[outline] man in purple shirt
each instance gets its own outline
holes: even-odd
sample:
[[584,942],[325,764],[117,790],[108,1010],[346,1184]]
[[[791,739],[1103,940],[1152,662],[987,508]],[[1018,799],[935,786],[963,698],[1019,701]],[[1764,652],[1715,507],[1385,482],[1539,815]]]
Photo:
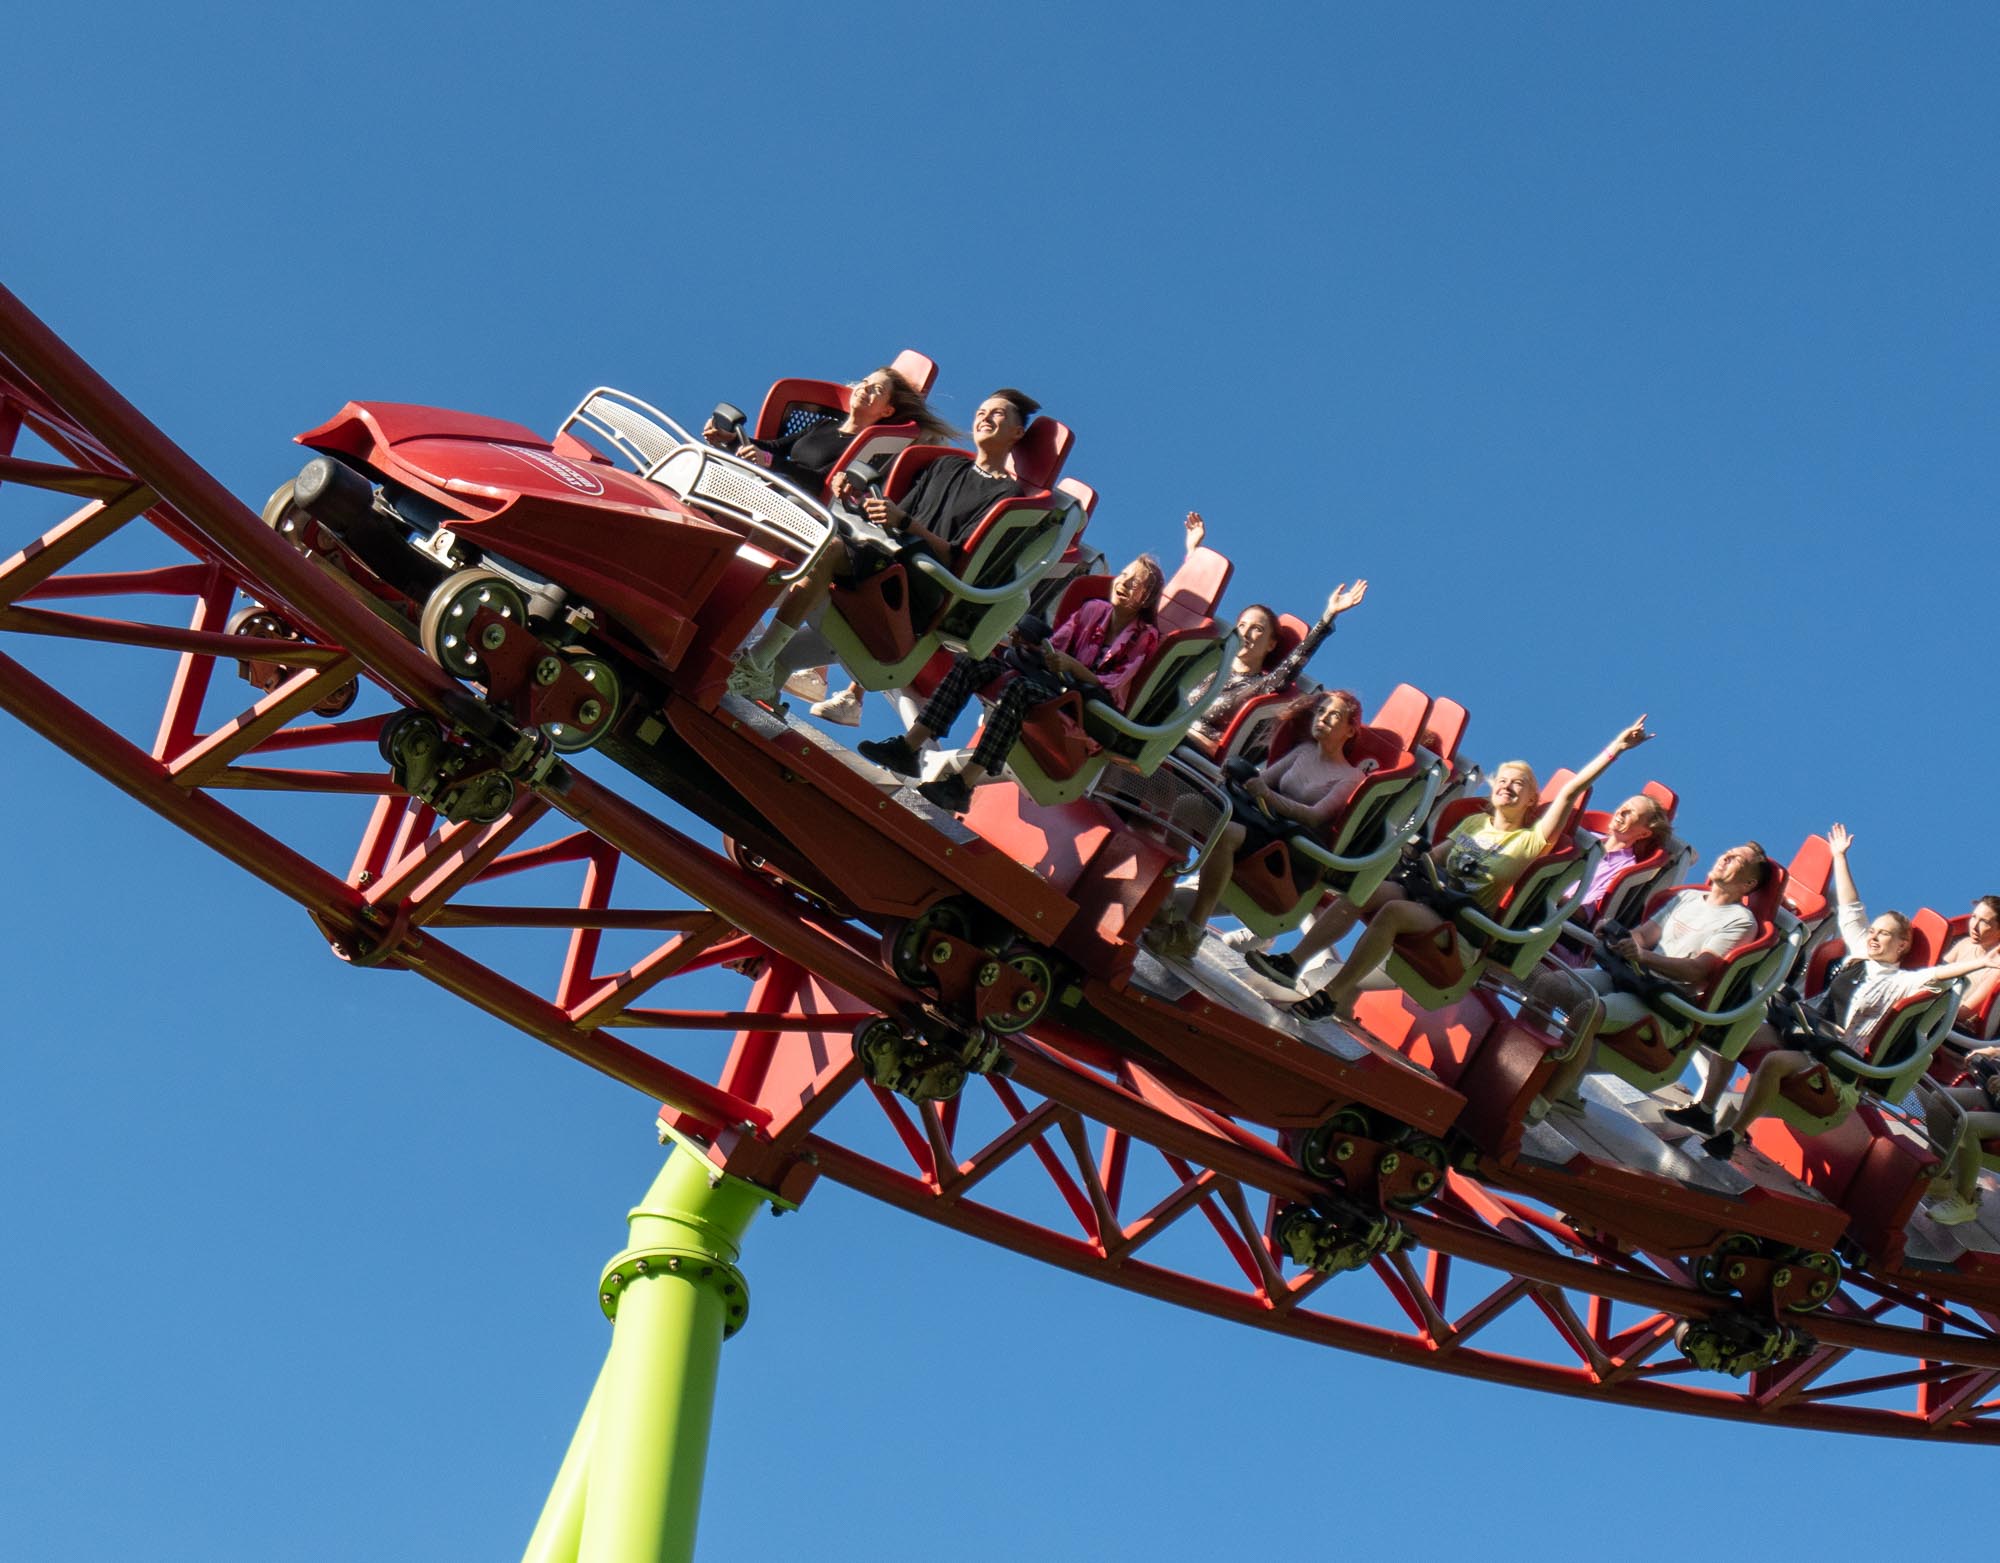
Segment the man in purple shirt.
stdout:
[[[1018,671],[990,712],[971,756],[955,770],[947,770],[918,789],[927,800],[949,812],[962,813],[971,801],[971,790],[1001,766],[1017,740],[1028,708],[1073,687],[1083,688],[1122,707],[1131,681],[1157,644],[1156,609],[1164,583],[1163,567],[1150,555],[1141,555],[1112,580],[1108,600],[1089,600],[1061,622],[1042,651],[1042,671]],[[977,691],[1014,664],[995,656],[982,659],[960,654],[907,734],[899,738],[861,742],[857,747],[862,755],[901,775],[918,776],[921,746],[948,731]]]
[[1662,806],[1649,795],[1639,794],[1626,799],[1611,815],[1604,840],[1605,849],[1583,898],[1583,917],[1593,923],[1602,911],[1603,903],[1623,869],[1654,851],[1667,834],[1670,826]]

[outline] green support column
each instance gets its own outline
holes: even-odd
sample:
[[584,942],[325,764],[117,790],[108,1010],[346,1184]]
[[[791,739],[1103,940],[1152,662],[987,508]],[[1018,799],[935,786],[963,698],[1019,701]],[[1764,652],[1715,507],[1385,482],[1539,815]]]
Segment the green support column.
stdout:
[[743,1232],[769,1193],[724,1175],[690,1147],[672,1154],[642,1203],[629,1213],[630,1245],[607,1265],[599,1288],[601,1305],[613,1321],[612,1347],[526,1554],[527,1563],[684,1563],[692,1559],[721,1344],[747,1317],[748,1291],[735,1265]]

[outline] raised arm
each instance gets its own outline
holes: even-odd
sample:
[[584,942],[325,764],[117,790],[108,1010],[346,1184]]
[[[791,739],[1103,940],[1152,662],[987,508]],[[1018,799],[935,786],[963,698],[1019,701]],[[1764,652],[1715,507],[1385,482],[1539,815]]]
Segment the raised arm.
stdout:
[[1599,754],[1559,788],[1553,798],[1544,800],[1543,820],[1548,821],[1551,830],[1566,817],[1576,798],[1602,775],[1619,756],[1657,736],[1646,729],[1646,714],[1642,713],[1638,719],[1619,732]]
[[1848,862],[1848,854],[1854,839],[1843,824],[1836,822],[1830,827],[1827,837],[1832,856],[1833,873],[1836,887],[1837,905],[1842,908],[1859,905],[1860,899]]
[[1261,675],[1259,682],[1266,690],[1277,691],[1289,686],[1332,632],[1338,617],[1361,603],[1366,594],[1369,582],[1358,578],[1351,587],[1343,583],[1330,595],[1324,613],[1291,652]]

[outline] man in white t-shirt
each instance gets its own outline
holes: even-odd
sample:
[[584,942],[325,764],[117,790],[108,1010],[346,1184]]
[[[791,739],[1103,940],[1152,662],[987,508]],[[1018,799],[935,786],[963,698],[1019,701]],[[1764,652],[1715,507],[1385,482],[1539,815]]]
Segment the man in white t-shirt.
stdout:
[[[1768,881],[1772,867],[1759,843],[1749,842],[1722,852],[1710,869],[1705,890],[1682,890],[1649,921],[1609,946],[1640,972],[1667,980],[1690,996],[1713,975],[1722,957],[1756,935],[1757,919],[1744,902]],[[1619,989],[1609,971],[1588,968],[1573,975],[1596,994],[1601,1013],[1595,1034],[1615,1034],[1639,1024],[1651,1012],[1642,997]],[[1575,1087],[1597,1058],[1595,1047],[1580,1049],[1560,1066],[1541,1099],[1559,1105],[1579,1105]]]

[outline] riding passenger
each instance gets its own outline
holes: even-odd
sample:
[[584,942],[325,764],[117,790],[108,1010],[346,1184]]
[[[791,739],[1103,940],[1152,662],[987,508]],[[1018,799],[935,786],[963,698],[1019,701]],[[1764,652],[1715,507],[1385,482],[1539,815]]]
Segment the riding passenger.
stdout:
[[833,466],[841,459],[857,435],[880,424],[915,424],[929,443],[946,444],[960,437],[960,432],[931,410],[924,396],[895,368],[883,365],[849,386],[849,407],[844,417],[817,422],[791,435],[763,442],[722,428],[712,417],[701,431],[704,441],[766,466],[815,497],[822,491]]
[[1285,821],[1320,833],[1352,792],[1355,784],[1376,767],[1374,760],[1351,761],[1346,748],[1360,728],[1361,702],[1352,691],[1335,690],[1318,697],[1312,708],[1311,743],[1298,744],[1250,778],[1232,800],[1232,818],[1202,866],[1193,902],[1184,919],[1169,919],[1160,947],[1163,954],[1181,960],[1193,957],[1205,937],[1207,923],[1228,884],[1238,857],[1255,853],[1292,833],[1282,827]]
[[[1642,974],[1663,979],[1689,995],[1712,976],[1722,957],[1756,935],[1758,921],[1744,902],[1768,882],[1772,868],[1760,843],[1750,842],[1723,851],[1710,869],[1705,890],[1682,890],[1645,924],[1613,939],[1608,948]],[[1649,1013],[1643,998],[1619,988],[1613,974],[1599,966],[1569,974],[1598,995],[1600,1032],[1620,1032],[1639,1024]],[[1595,1061],[1595,1047],[1585,1047],[1560,1066],[1544,1091],[1544,1100],[1559,1106],[1581,1105],[1575,1088]],[[1545,992],[1538,979],[1529,983],[1530,993],[1541,999]]]
[[917,789],[928,801],[950,812],[961,813],[970,805],[972,789],[1000,768],[1016,741],[1028,708],[1072,688],[1084,688],[1121,706],[1131,682],[1157,644],[1156,612],[1165,577],[1158,560],[1142,554],[1113,578],[1108,599],[1087,600],[1060,622],[1044,646],[1036,649],[1017,634],[1013,658],[958,656],[920,715],[902,737],[859,743],[859,753],[890,770],[912,778],[919,774],[919,749],[948,731],[979,689],[1009,669],[1016,673],[990,711],[972,755],[955,770],[947,770]]
[[[1204,753],[1215,756],[1230,722],[1251,699],[1288,688],[1332,631],[1339,616],[1362,603],[1368,588],[1366,579],[1357,579],[1351,587],[1343,583],[1329,596],[1323,614],[1290,653],[1273,663],[1279,630],[1277,613],[1264,604],[1250,604],[1237,617],[1238,649],[1216,693],[1189,730],[1189,740]],[[1189,523],[1194,542],[1200,542],[1201,516],[1190,512]],[[1262,758],[1260,752],[1245,755],[1252,760]]]
[[1959,1225],[1977,1218],[1980,1195],[1979,1175],[1983,1153],[1982,1142],[2000,1137],[2000,1047],[1986,1047],[1970,1051],[1965,1060],[1976,1084],[1945,1087],[1941,1093],[1962,1109],[1962,1124],[1952,1122],[1961,1115],[1933,1099],[1925,1099],[1926,1123],[1934,1143],[1947,1144],[1955,1128],[1959,1136],[1941,1178],[1949,1179],[1948,1191],[1932,1199],[1926,1210],[1932,1221],[1940,1225]]
[[[1946,963],[1975,959],[2000,949],[2000,896],[1986,895],[1979,898],[1971,907],[1966,935],[1956,942],[1943,956]],[[2000,986],[2000,968],[1976,973],[1969,978],[1955,1023],[1955,1029],[1966,1031],[1980,1023],[1982,1011],[1996,986]]]
[[1604,851],[1584,893],[1580,915],[1587,922],[1594,923],[1619,873],[1653,852],[1668,834],[1669,824],[1663,806],[1650,795],[1638,794],[1627,799],[1610,815],[1604,840]]
[[[1805,1006],[1807,1021],[1816,1022],[1838,1039],[1863,1036],[1901,1000],[1925,987],[1941,987],[1958,977],[2000,970],[2000,947],[1974,958],[1906,971],[1899,963],[1910,946],[1910,922],[1901,912],[1886,911],[1869,922],[1846,860],[1854,838],[1837,822],[1828,831],[1836,886],[1838,924],[1851,958],[1813,1002]],[[1743,1128],[1772,1109],[1788,1076],[1816,1067],[1815,1036],[1806,1032],[1781,1032],[1768,1022],[1757,1029],[1744,1049],[1745,1060],[1755,1062],[1746,1092],[1702,1146],[1711,1157],[1728,1160]],[[1698,1101],[1666,1115],[1699,1130],[1707,1129],[1732,1071],[1718,1068]],[[1835,1079],[1844,1107],[1851,1108],[1861,1094],[1854,1082]]]
[[[1520,760],[1498,766],[1490,781],[1491,812],[1471,815],[1430,852],[1433,860],[1456,888],[1471,894],[1476,905],[1490,912],[1531,863],[1550,849],[1578,796],[1623,753],[1656,736],[1646,730],[1643,713],[1579,772],[1563,784],[1535,817],[1540,788],[1532,768]],[[1353,1001],[1363,982],[1387,957],[1397,938],[1427,935],[1449,925],[1449,916],[1414,898],[1412,891],[1396,880],[1386,880],[1360,909],[1343,900],[1321,916],[1291,953],[1250,953],[1247,963],[1270,980],[1294,987],[1304,963],[1334,944],[1362,916],[1370,924],[1334,978],[1323,989],[1311,1009],[1351,1020]]]
[[[711,417],[701,433],[706,442],[767,466],[808,493],[819,495],[830,473],[858,435],[881,424],[915,424],[926,443],[947,444],[960,438],[960,432],[931,409],[923,395],[895,368],[882,365],[849,387],[849,405],[845,417],[818,422],[795,434],[763,442],[721,426]],[[824,669],[807,669],[792,677],[786,687],[815,702],[811,714],[845,725],[858,724],[862,695],[856,684],[827,700]]]
[[[942,457],[923,468],[899,504],[874,495],[860,501],[867,520],[897,536],[901,553],[920,552],[949,565],[951,553],[995,503],[1023,492],[1022,484],[1008,471],[1008,459],[1040,404],[1016,389],[1004,388],[984,399],[973,419],[974,454]],[[842,536],[839,547],[826,549],[811,572],[788,589],[771,624],[754,644],[740,654],[730,681],[730,691],[759,700],[770,700],[783,680],[775,661],[797,632],[824,603],[834,582],[858,582],[890,566],[897,556]]]

